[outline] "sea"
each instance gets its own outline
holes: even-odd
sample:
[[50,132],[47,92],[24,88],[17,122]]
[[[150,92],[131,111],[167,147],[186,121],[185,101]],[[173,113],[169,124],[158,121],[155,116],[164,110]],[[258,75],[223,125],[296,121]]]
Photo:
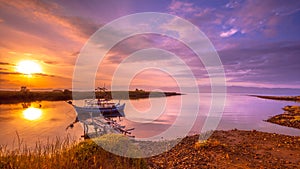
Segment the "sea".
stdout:
[[[252,130],[296,136],[300,136],[300,130],[270,123],[263,121],[272,116],[283,113],[282,107],[289,105],[300,105],[300,102],[272,100],[257,98],[244,93],[218,93],[214,94],[206,93],[197,94],[193,93],[188,93],[183,95],[131,100],[112,100],[115,102],[126,103],[125,110],[126,117],[114,119],[119,123],[126,126],[126,128],[134,128],[131,134],[137,139],[145,140],[162,139],[170,139],[217,130],[230,130],[234,129],[245,130]],[[46,144],[67,139],[75,141],[82,141],[83,129],[82,124],[76,123],[73,128],[66,129],[76,118],[76,112],[72,106],[64,101],[42,101],[31,103],[30,110],[23,108],[21,104],[1,104],[0,107],[0,146],[9,149],[17,148],[20,144],[30,147],[36,146],[36,143],[42,144]],[[78,105],[82,104],[84,100],[78,100],[73,103]]]

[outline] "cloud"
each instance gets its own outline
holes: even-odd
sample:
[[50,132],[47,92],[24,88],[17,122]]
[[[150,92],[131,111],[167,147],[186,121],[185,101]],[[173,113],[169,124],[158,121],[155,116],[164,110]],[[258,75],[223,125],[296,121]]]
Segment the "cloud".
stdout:
[[[100,21],[109,21],[125,14],[134,13],[138,7],[139,12],[165,9],[170,13],[185,18],[200,28],[211,40],[218,50],[227,72],[229,82],[237,84],[252,84],[256,83],[265,84],[299,84],[299,76],[297,72],[300,60],[296,57],[300,55],[298,42],[286,41],[291,37],[295,40],[299,40],[297,32],[299,25],[296,17],[299,13],[300,1],[274,1],[270,0],[260,1],[254,0],[248,1],[234,0],[218,2],[214,1],[184,1],[174,0],[151,5],[141,8],[141,3],[133,3],[123,8],[119,3],[114,3],[117,10],[112,10],[107,3],[99,2],[90,2],[46,1],[1,1],[1,14],[0,22],[1,52],[6,55],[0,64],[4,66],[0,70],[1,78],[8,74],[19,74],[9,71],[16,62],[23,58],[43,61],[42,66],[47,70],[47,74],[36,74],[42,79],[67,76],[72,74],[72,69],[80,49],[86,40],[102,25]],[[167,50],[180,56],[192,70],[198,79],[207,78],[204,68],[191,51],[175,40],[153,35],[144,35],[146,36],[133,37],[125,40],[112,49],[106,57],[104,67],[97,76],[101,79],[107,79],[115,66],[133,52],[144,48],[155,47]],[[182,33],[174,32],[181,36],[188,36],[189,31],[174,21],[174,28],[181,29]],[[112,30],[115,32],[109,32],[105,38],[105,42],[118,34],[120,30]],[[147,59],[158,62],[165,59],[158,56]],[[185,72],[179,72],[179,76],[185,77]],[[24,53],[31,53],[31,56],[24,56]],[[266,40],[265,36],[273,37]],[[15,52],[8,54],[11,50]],[[291,32],[289,35],[284,33]]]
[[[146,34],[144,35],[136,35],[128,38],[115,45],[106,56],[106,60],[110,62],[111,63],[119,63],[128,56],[134,52],[135,52],[141,49],[151,48],[152,47],[163,48],[163,43],[166,37],[160,36],[161,35],[150,34]],[[154,58],[159,59],[155,55]]]
[[71,56],[78,56],[80,53],[80,51],[75,52],[71,53]]
[[[26,2],[8,1],[1,1],[0,9],[3,16],[4,22],[0,24],[0,33],[1,39],[0,43],[1,49],[1,54],[6,55],[11,55],[6,57],[10,57],[9,62],[17,62],[24,59],[35,60],[39,60],[43,61],[45,68],[49,73],[61,75],[72,74],[72,69],[76,60],[75,55],[70,54],[75,51],[79,51],[86,40],[102,25],[96,23],[90,16],[82,15],[71,15],[69,10],[69,6],[62,2],[46,1],[30,1]],[[30,53],[31,55],[24,56],[24,53]]]
[[174,0],[173,0],[169,6],[170,7],[168,7],[171,12],[172,13],[176,14],[177,13],[181,13],[183,12],[188,13],[195,12],[197,9],[194,8],[194,4],[192,3],[185,2]]
[[6,65],[10,66],[14,66],[16,65],[11,63],[5,62],[0,62],[0,65]]
[[299,11],[300,11],[300,7],[298,8],[286,11],[285,11],[278,13],[275,14],[282,16],[286,16],[291,15]]
[[[195,24],[211,38],[218,40],[220,34],[224,34],[226,37],[226,32],[230,29],[237,29],[240,33],[244,34],[250,34],[249,36],[256,34],[262,34],[265,36],[275,36],[279,28],[278,25],[283,22],[285,22],[287,17],[297,13],[300,9],[300,1],[294,0],[288,2],[282,1],[265,0],[265,1],[252,0],[250,1],[231,0],[227,3],[216,3],[212,1],[203,2],[189,1],[191,2],[172,1],[168,8],[168,9],[171,14],[175,14],[185,18]],[[291,25],[295,21],[290,21],[289,21]]]
[[[195,1],[189,2],[172,1],[168,8],[169,12],[170,13],[184,18],[194,24],[210,38],[219,38],[219,34],[220,30],[219,29],[228,15],[228,13],[225,14],[221,8],[220,10],[220,6],[218,6],[210,5],[208,1],[206,2],[202,2],[200,3]],[[185,8],[188,7],[188,10]]]
[[33,74],[37,76],[49,77],[56,78],[67,79],[71,80],[73,78],[70,78],[62,76],[49,74],[41,73],[35,73],[37,74]]
[[294,12],[299,10],[300,5],[300,1],[294,0],[296,1],[289,1],[288,3],[284,1],[279,1],[267,0],[263,1],[253,0],[251,1],[247,1],[239,3],[235,2],[237,4],[238,8],[233,9],[231,16],[236,18],[235,22],[230,23],[228,25],[233,27],[240,28],[242,33],[248,33],[258,31],[265,33],[272,31],[275,32],[277,24],[285,18],[279,17],[279,15],[289,14],[293,14]]
[[50,65],[56,65],[60,62],[54,61],[43,61],[43,63]]
[[240,3],[236,0],[231,0],[224,6],[227,8],[231,8],[231,9],[235,8],[240,7]]
[[[61,34],[70,38],[76,41],[83,42],[97,30],[101,25],[97,24],[89,18],[85,18],[77,16],[71,16],[63,15],[65,11],[64,7],[52,1],[30,1],[26,2],[7,1],[3,2],[6,6],[2,7],[3,8],[10,12],[11,16],[14,12],[19,18],[18,19],[20,20],[24,18],[30,22],[37,23],[41,25],[46,24],[52,26],[57,28],[52,30],[57,30],[56,34]],[[8,10],[12,8],[16,10]],[[60,27],[62,29],[56,29]],[[22,15],[19,14],[22,13]]]
[[0,74],[5,75],[23,75],[21,73],[17,72],[8,72],[0,71]]
[[[300,42],[291,42],[285,41],[269,43],[250,42],[243,42],[248,45],[241,44],[242,45],[229,49],[218,51],[221,58],[225,68],[227,78],[231,80],[228,82],[253,83],[257,83],[279,85],[300,85],[300,76],[297,70],[300,70],[300,57],[296,57],[300,55]],[[250,45],[248,44],[256,44],[254,45]]]
[[201,9],[196,12],[195,12],[194,16],[196,16],[197,18],[200,17],[198,18],[203,17],[209,17],[209,15],[213,13],[213,11],[214,13],[216,9],[212,8],[203,8],[205,9]]
[[188,20],[193,21],[193,18],[201,19],[208,21],[215,21],[211,19],[213,18],[211,17],[215,17],[217,12],[216,8],[213,7],[208,5],[205,3],[202,4],[204,5],[197,5],[195,1],[190,2],[186,2],[175,0],[173,0],[168,7],[168,11],[171,15],[172,14],[183,17]]
[[220,37],[224,38],[229,37],[233,35],[238,32],[238,30],[233,28],[228,31],[224,32],[223,31],[220,35]]
[[69,30],[75,36],[77,36],[77,38],[84,37],[84,41],[88,38],[97,30],[102,26],[104,25],[100,24],[97,24],[93,21],[91,19],[75,16],[55,16],[55,19],[52,19],[63,26]]
[[[61,76],[49,74],[41,73],[36,73],[32,75],[35,76],[48,77],[55,78],[68,79],[72,79],[70,78],[69,78]],[[0,71],[0,74],[3,75],[24,75],[24,74],[17,72]],[[3,68],[2,70],[4,70]]]

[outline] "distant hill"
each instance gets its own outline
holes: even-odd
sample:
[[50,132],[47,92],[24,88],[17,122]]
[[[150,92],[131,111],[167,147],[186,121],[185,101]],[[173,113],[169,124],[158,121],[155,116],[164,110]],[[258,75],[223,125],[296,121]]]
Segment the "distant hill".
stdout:
[[278,95],[282,95],[299,96],[300,94],[300,89],[282,88],[268,88],[250,87],[244,87],[234,86],[230,86],[228,87],[227,88],[227,92],[230,93],[241,93],[258,94],[263,94]]
[[[295,96],[300,96],[300,89],[282,88],[269,88],[251,87],[232,86],[227,86],[226,91],[228,93],[242,93],[258,95],[278,95]],[[199,86],[199,92],[202,93],[209,93],[211,92],[211,88],[208,86]],[[220,93],[224,91],[220,88],[216,87],[214,92],[216,93]]]

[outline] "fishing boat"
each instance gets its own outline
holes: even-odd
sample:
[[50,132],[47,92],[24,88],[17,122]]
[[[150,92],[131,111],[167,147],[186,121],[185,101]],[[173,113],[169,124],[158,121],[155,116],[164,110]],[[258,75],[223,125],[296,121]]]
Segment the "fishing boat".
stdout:
[[99,87],[94,90],[101,94],[105,97],[101,99],[85,99],[83,106],[74,105],[71,101],[67,102],[72,105],[76,111],[77,115],[75,121],[69,125],[66,129],[73,128],[75,123],[79,122],[83,124],[84,130],[84,135],[81,137],[88,138],[93,138],[98,137],[105,134],[112,133],[117,133],[126,135],[130,137],[135,137],[131,136],[131,132],[135,128],[125,129],[125,126],[120,125],[117,121],[113,119],[118,117],[121,122],[121,117],[125,117],[124,109],[125,107],[125,103],[122,104],[118,103],[110,102],[109,98],[106,93],[105,83],[103,87]]
[[73,128],[74,124],[78,122],[82,123],[84,128],[84,135],[81,137],[87,138],[91,138],[98,137],[105,134],[112,133],[117,133],[126,135],[130,137],[135,137],[130,135],[132,130],[135,128],[126,129],[115,120],[112,118],[119,117],[125,117],[124,109],[125,107],[125,103],[122,104],[109,102],[104,99],[86,99],[83,106],[75,106],[71,101],[67,102],[72,105],[75,109],[77,113],[77,116],[74,122],[69,125],[66,129]]
[[92,113],[91,115],[94,117],[102,116],[106,118],[121,117],[125,117],[124,109],[125,107],[125,103],[122,104],[118,103],[107,102],[107,100],[101,99],[96,99],[98,100],[92,99],[87,99],[85,100],[84,101],[84,105],[82,106],[77,106],[72,104],[72,102],[67,102],[70,104],[74,107],[80,119],[87,117],[88,118],[90,117],[90,113]]

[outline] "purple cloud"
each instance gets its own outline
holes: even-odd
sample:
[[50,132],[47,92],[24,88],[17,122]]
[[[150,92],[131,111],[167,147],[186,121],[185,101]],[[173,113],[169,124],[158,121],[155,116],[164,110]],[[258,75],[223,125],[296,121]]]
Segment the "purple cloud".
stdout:
[[229,37],[233,35],[238,32],[238,30],[233,28],[225,32],[222,32],[220,35],[220,37],[224,38]]

